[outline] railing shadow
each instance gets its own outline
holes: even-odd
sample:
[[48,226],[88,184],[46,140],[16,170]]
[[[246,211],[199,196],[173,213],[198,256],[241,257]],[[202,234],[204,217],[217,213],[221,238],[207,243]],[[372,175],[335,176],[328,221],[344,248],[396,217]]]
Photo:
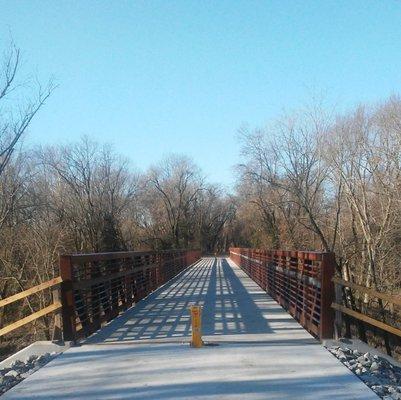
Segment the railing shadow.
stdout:
[[[6,394],[5,398],[19,400],[42,399],[142,399],[157,400],[186,399],[280,399],[329,400],[336,399],[373,400],[377,396],[348,370],[328,355],[316,350],[310,358],[297,340],[286,340],[274,355],[283,357],[286,361],[273,368],[270,358],[272,349],[261,348],[259,358],[255,353],[253,345],[247,346],[242,345],[218,348],[223,353],[217,354],[215,350],[208,352],[193,352],[186,347],[175,344],[167,344],[155,346],[97,346],[69,350]],[[253,363],[247,354],[252,354],[257,361]],[[231,362],[227,364],[227,357],[234,355]],[[305,360],[315,360],[309,365],[305,365]],[[241,364],[240,360],[247,360],[247,364]]]
[[[276,307],[269,309],[269,314],[277,312],[283,313],[282,309],[249,279],[240,280],[237,274],[244,274],[239,270],[234,270],[224,258],[204,258],[188,270],[164,286],[101,329],[98,333],[87,339],[84,343],[101,343],[155,340],[162,340],[185,338],[190,336],[190,317],[189,308],[191,304],[203,305],[202,328],[203,334],[208,336],[252,334],[266,334],[273,331],[263,312],[270,303],[274,303]],[[288,315],[285,321],[293,319]]]

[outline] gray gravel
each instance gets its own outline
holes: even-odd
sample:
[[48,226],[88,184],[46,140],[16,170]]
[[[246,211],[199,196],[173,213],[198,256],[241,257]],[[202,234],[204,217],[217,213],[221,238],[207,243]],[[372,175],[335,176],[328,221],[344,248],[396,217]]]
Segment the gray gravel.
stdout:
[[387,400],[401,400],[401,368],[392,364],[386,359],[377,355],[370,354],[369,352],[363,353],[357,350],[344,347],[334,346],[330,346],[326,348],[355,374],[381,398]]
[[54,352],[52,353],[46,353],[40,356],[32,355],[24,361],[18,360],[14,361],[10,367],[6,368],[0,369],[0,396],[4,393],[36,371],[46,364],[59,354]]

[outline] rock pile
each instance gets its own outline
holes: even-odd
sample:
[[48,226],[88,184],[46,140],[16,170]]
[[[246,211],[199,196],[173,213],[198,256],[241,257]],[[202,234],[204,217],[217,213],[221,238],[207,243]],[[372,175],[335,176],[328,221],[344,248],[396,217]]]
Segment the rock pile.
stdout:
[[58,353],[55,352],[51,353],[46,353],[39,356],[33,355],[24,361],[18,360],[14,361],[9,368],[0,369],[0,395],[2,394],[23,380],[31,374],[46,364],[55,357]]
[[353,350],[346,347],[333,346],[326,348],[353,372],[380,397],[385,400],[401,400],[401,368],[394,365],[384,358],[368,353],[362,353],[357,350]]

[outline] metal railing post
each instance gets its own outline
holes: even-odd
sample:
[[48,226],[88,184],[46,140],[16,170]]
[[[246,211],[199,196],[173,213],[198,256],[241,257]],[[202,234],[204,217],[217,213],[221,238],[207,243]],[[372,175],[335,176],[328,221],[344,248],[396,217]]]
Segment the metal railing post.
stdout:
[[321,272],[321,295],[320,316],[319,339],[329,339],[333,338],[334,330],[334,311],[331,307],[335,296],[334,284],[332,280],[335,272],[335,253],[322,253]]
[[60,274],[62,279],[61,288],[62,315],[63,333],[63,341],[71,341],[75,342],[76,338],[75,310],[75,305],[73,289],[72,274],[72,264],[71,257],[67,256],[61,255],[59,260]]

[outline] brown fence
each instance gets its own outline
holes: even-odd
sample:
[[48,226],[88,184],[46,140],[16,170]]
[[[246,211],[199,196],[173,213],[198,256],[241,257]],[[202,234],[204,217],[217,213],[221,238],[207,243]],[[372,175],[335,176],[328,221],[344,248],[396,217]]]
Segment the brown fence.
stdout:
[[37,311],[33,311],[25,317],[0,328],[0,337],[4,336],[25,325],[47,315],[54,313],[55,317],[53,339],[75,340],[90,335],[100,328],[102,324],[115,318],[118,314],[149,294],[195,262],[200,258],[200,251],[173,250],[156,252],[122,252],[66,255],[60,256],[60,276],[4,299],[0,299],[0,308],[5,307],[17,301],[22,301],[30,296],[50,290],[50,304]]
[[60,256],[60,272],[62,280],[62,311],[64,340],[72,340],[88,336],[100,328],[102,324],[116,317],[120,311],[127,309],[134,303],[140,300],[175,276],[191,264],[200,258],[200,251],[173,250],[175,251],[148,252],[124,252]]
[[[49,299],[48,302],[50,304],[36,311],[31,310],[29,314],[18,320],[10,323],[5,326],[0,327],[0,337],[8,334],[23,326],[51,313],[56,313],[56,319],[54,324],[53,339],[60,339],[61,335],[60,329],[61,329],[60,319],[58,316],[62,306],[59,300],[59,287],[62,280],[60,276],[55,278],[6,298],[0,300],[0,308],[6,307],[17,302],[21,302],[26,300],[33,295],[44,295]],[[50,291],[52,292],[46,295],[45,291]]]
[[230,258],[242,269],[264,290],[271,296],[297,320],[308,331],[320,339],[333,337],[334,315],[331,305],[334,298],[334,288],[332,280],[335,268],[333,253],[308,252],[296,251],[275,251],[240,248],[230,248]]
[[[400,320],[401,310],[401,296],[393,295],[379,292],[373,289],[348,281],[335,277],[333,281],[336,287],[336,299],[332,306],[335,311],[336,316],[335,321],[336,336],[341,336],[343,332],[343,316],[356,322],[364,324],[363,327],[384,338],[385,342],[390,338],[395,342],[401,344],[401,324]],[[344,297],[343,292],[344,288],[351,292],[355,304],[351,304],[347,299],[350,293]],[[392,350],[390,343],[386,343],[385,348],[390,355]],[[346,336],[352,336],[352,332],[345,333]],[[367,340],[367,337],[361,337],[362,340]]]

